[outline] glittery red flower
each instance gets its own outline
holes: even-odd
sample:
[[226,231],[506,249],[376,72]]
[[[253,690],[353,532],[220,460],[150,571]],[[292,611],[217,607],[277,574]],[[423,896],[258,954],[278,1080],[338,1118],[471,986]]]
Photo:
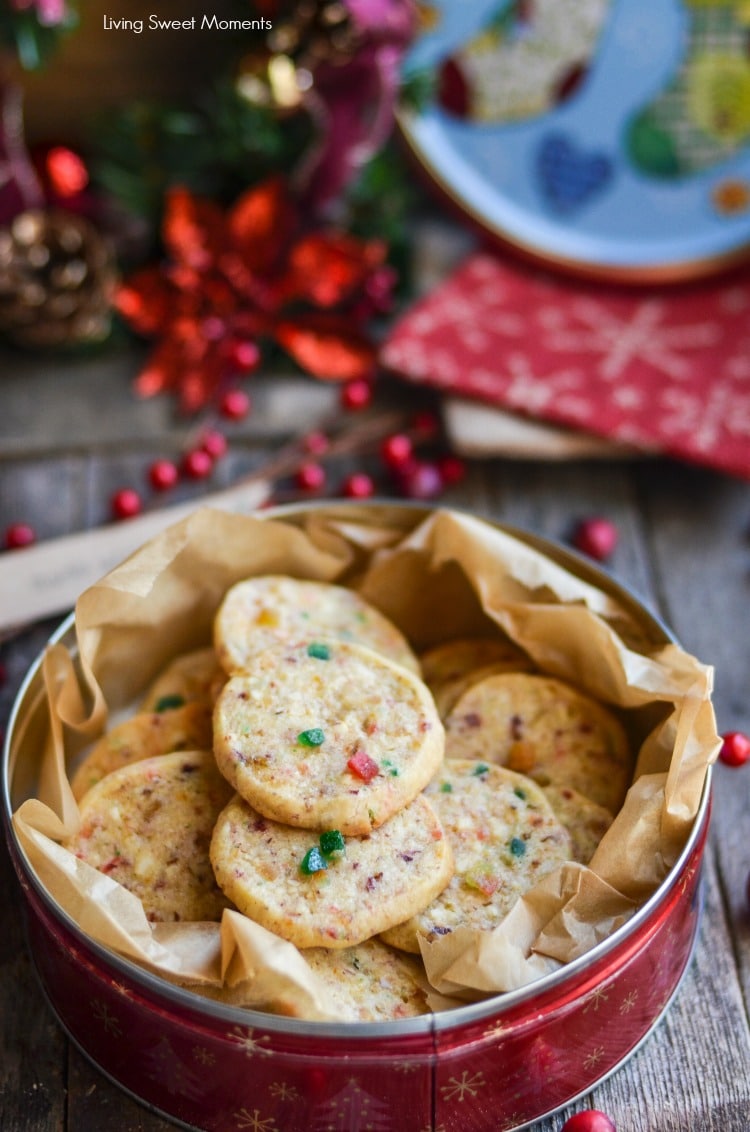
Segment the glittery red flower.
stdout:
[[228,211],[179,187],[167,195],[162,232],[165,261],[137,272],[121,285],[114,301],[118,312],[137,334],[159,340],[134,386],[138,395],[146,397],[163,392],[175,393],[183,410],[192,413],[210,402],[246,369],[238,359],[260,356],[245,347],[276,342],[306,371],[320,379],[343,381],[370,375],[376,355],[366,326],[377,305],[370,299],[391,276],[385,264],[386,247],[378,241],[362,241],[336,230],[306,232],[283,181],[274,179],[244,193]]

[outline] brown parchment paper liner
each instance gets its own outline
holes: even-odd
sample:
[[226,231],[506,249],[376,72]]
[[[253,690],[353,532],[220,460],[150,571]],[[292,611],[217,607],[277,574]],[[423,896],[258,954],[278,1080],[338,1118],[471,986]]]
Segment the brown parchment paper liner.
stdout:
[[13,816],[15,832],[39,878],[59,905],[96,941],[200,993],[248,1005],[303,1000],[307,1018],[338,1017],[301,953],[237,912],[225,912],[222,924],[149,924],[139,901],[110,879],[75,858],[58,843],[77,830],[79,813],[66,776],[80,753],[106,725],[109,713],[129,706],[173,656],[210,643],[213,617],[228,586],[252,574],[279,573],[351,585],[397,623],[418,650],[454,636],[501,629],[529,653],[541,670],[572,681],[621,711],[637,756],[633,787],[588,867],[569,862],[545,877],[492,933],[460,929],[422,948],[435,1008],[520,987],[580,955],[625,922],[663,880],[682,849],[698,809],[707,771],[720,749],[711,702],[712,670],[673,644],[635,608],[560,565],[522,539],[465,514],[382,505],[332,505],[277,517],[245,517],[204,508],[164,531],[82,595],[76,606],[77,659],[60,644],[48,648],[43,664],[50,720],[35,797],[23,801]]

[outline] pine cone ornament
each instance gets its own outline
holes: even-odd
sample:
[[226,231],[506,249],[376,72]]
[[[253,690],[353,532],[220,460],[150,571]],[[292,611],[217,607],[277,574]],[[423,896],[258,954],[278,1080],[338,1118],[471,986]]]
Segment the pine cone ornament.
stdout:
[[18,214],[7,228],[0,229],[0,334],[13,344],[36,349],[77,346],[101,341],[109,332],[111,320],[111,300],[116,279],[114,256],[106,240],[90,222],[75,214],[57,210],[31,210]]

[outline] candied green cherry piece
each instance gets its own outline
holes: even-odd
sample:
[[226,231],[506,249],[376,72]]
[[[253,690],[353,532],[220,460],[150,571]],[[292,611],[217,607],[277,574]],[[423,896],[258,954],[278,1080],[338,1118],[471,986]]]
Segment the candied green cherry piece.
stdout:
[[344,838],[341,832],[337,830],[330,830],[324,832],[320,835],[319,842],[321,852],[327,858],[336,853],[343,853],[345,850],[345,843]]
[[304,856],[300,865],[300,871],[305,875],[311,875],[319,871],[326,870],[328,866],[326,859],[319,847],[315,846],[307,851]]
[[302,731],[297,738],[299,743],[304,746],[311,747],[318,747],[325,741],[325,735],[321,728],[313,728]]

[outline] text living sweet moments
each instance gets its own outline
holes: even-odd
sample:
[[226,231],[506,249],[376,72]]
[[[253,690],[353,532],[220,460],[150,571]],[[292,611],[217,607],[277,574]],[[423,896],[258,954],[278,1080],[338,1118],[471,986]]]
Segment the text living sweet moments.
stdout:
[[153,12],[146,17],[140,18],[114,17],[103,14],[103,30],[108,31],[125,31],[140,35],[145,31],[193,31],[197,30],[216,31],[272,31],[272,21],[266,18],[248,19],[236,19],[221,18],[215,13],[205,13],[201,16],[193,16],[182,19],[166,19]]

